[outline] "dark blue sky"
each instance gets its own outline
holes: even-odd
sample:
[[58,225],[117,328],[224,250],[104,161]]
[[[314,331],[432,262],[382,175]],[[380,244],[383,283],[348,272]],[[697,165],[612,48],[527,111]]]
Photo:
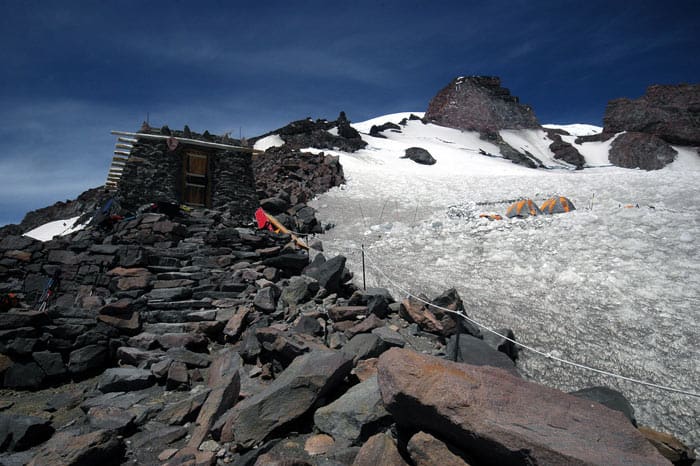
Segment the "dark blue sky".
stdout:
[[219,133],[230,131],[251,137],[304,117],[333,118],[343,109],[353,122],[398,111],[424,111],[431,97],[455,76],[478,74],[497,75],[523,102],[532,105],[541,122],[601,124],[607,100],[618,97],[638,97],[653,83],[699,82],[700,2],[694,1],[433,1],[389,1],[183,2],[179,1],[51,2],[0,0],[0,62],[0,224],[20,221],[26,211],[69,198],[104,182],[115,141],[109,129],[136,130],[148,114],[152,124]]

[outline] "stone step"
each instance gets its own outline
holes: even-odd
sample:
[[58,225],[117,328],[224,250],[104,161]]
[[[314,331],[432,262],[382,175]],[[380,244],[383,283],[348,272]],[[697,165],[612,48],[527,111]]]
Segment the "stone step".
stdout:
[[149,309],[158,310],[176,309],[181,310],[185,309],[191,311],[204,309],[208,309],[214,307],[212,304],[211,299],[196,299],[170,302],[164,301],[148,301],[147,305]]

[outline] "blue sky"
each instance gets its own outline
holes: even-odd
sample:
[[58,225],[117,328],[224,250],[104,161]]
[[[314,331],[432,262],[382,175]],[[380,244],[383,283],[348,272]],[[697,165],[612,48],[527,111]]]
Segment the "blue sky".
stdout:
[[301,118],[335,118],[342,109],[353,122],[398,111],[424,111],[431,97],[455,76],[476,74],[497,75],[523,102],[532,105],[541,122],[601,124],[607,100],[618,97],[640,97],[648,85],[656,83],[698,82],[700,39],[697,22],[700,17],[700,2],[694,1],[433,1],[328,1],[190,2],[174,1],[66,2],[0,0],[0,61],[0,224],[19,222],[26,211],[71,198],[104,182],[115,142],[110,129],[136,130],[148,115],[152,125],[180,128],[187,123],[193,130],[254,136]]

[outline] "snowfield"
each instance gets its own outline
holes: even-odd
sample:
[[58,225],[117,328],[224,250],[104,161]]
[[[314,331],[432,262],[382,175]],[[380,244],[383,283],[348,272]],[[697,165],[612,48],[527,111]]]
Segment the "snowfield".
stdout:
[[[612,167],[606,157],[610,142],[577,145],[591,167],[581,171],[528,169],[501,158],[479,155],[479,149],[499,157],[498,149],[472,133],[411,121],[399,132],[385,131],[386,139],[367,136],[371,125],[399,121],[411,113],[401,113],[354,124],[369,146],[353,154],[325,150],[339,156],[348,182],[314,200],[320,221],[337,225],[323,236],[327,256],[347,255],[358,284],[362,283],[360,249],[364,243],[368,258],[367,285],[389,287],[397,298],[405,296],[401,289],[432,297],[451,287],[458,289],[470,317],[495,328],[511,327],[517,340],[559,357],[626,376],[700,393],[699,335],[700,331],[700,250],[697,243],[700,226],[700,158],[695,149],[677,147],[678,159],[663,170],[650,172]],[[610,386],[624,393],[633,404],[638,422],[675,435],[697,449],[700,444],[700,398],[654,389],[569,366],[523,351],[518,366],[526,378],[567,391],[598,385]],[[496,222],[478,218],[479,213],[504,213],[511,200],[530,197],[539,205],[551,195],[565,195],[578,207],[573,213]],[[566,165],[552,159],[544,131],[509,131],[502,137],[554,166]],[[404,149],[415,146],[426,148],[438,162],[425,167],[402,157]],[[571,131],[589,134],[597,128],[580,124]]]

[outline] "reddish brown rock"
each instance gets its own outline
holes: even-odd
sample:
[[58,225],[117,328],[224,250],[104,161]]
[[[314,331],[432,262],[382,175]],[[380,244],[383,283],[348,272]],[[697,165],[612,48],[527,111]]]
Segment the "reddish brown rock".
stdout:
[[151,274],[145,274],[138,276],[129,276],[121,278],[117,281],[117,289],[123,291],[127,291],[147,288],[149,286],[151,279]]
[[[432,333],[441,334],[444,332],[444,327],[438,318],[430,311],[425,303],[412,297],[406,297],[401,303],[399,314],[401,317],[408,321],[417,323],[422,330]],[[427,301],[427,299],[423,295],[421,298]]]
[[196,450],[206,438],[212,426],[222,414],[232,407],[237,400],[240,393],[241,384],[239,371],[242,366],[242,361],[237,353],[230,348],[220,352],[213,361],[209,369],[207,384],[211,390],[199,413],[195,424],[195,428],[188,445]]
[[324,454],[331,450],[334,446],[335,442],[331,436],[324,434],[317,434],[319,435],[314,435],[308,438],[305,443],[304,448],[307,453],[312,456]]
[[132,312],[130,318],[123,318],[116,316],[106,315],[102,314],[97,316],[98,320],[118,329],[124,333],[133,335],[139,332],[140,328],[140,316],[138,312]]
[[30,252],[17,250],[10,250],[5,252],[5,257],[23,262],[30,262],[32,255]]
[[366,316],[369,312],[367,306],[335,306],[330,308],[328,312],[329,317],[334,321],[352,320],[357,318],[360,316]]
[[377,374],[377,368],[378,358],[371,358],[358,361],[352,372],[361,382],[363,382],[368,379]]
[[668,434],[659,432],[647,427],[642,427],[639,428],[640,433],[666,458],[675,464],[685,462],[689,463],[695,459],[695,455],[691,449],[676,438]]
[[370,314],[370,315],[361,321],[345,331],[345,335],[350,338],[360,333],[368,333],[377,328],[384,326],[385,322],[374,314]]
[[58,465],[73,466],[95,464],[110,464],[119,463],[124,453],[124,442],[122,438],[107,430],[98,430],[82,435],[76,435],[66,431],[57,433],[39,449],[34,458],[29,462],[29,466],[54,466]]
[[147,268],[131,268],[117,267],[105,273],[107,276],[130,277],[135,277],[147,275],[151,275]]
[[508,89],[501,87],[500,78],[489,76],[472,76],[456,78],[440,91],[430,102],[424,120],[448,127],[485,133],[495,132],[502,129],[540,128],[539,123],[533,111],[529,106],[520,104],[518,97],[511,95]]
[[355,466],[408,466],[401,456],[393,440],[386,433],[380,433],[369,438],[359,451],[352,465]]
[[252,310],[246,306],[239,306],[232,317],[228,321],[223,331],[225,335],[233,340],[236,340],[244,329],[246,323],[246,319]]
[[435,465],[446,466],[470,466],[462,458],[454,453],[442,442],[431,435],[424,432],[419,432],[412,437],[407,445],[408,452],[415,466],[431,466]]
[[459,446],[471,457],[486,464],[545,464],[549,465],[590,464],[623,465],[660,465],[668,463],[628,421],[623,414],[568,394],[523,380],[497,368],[456,363],[402,349],[390,349],[379,358],[378,379],[384,405],[399,424],[434,433],[449,442]]

